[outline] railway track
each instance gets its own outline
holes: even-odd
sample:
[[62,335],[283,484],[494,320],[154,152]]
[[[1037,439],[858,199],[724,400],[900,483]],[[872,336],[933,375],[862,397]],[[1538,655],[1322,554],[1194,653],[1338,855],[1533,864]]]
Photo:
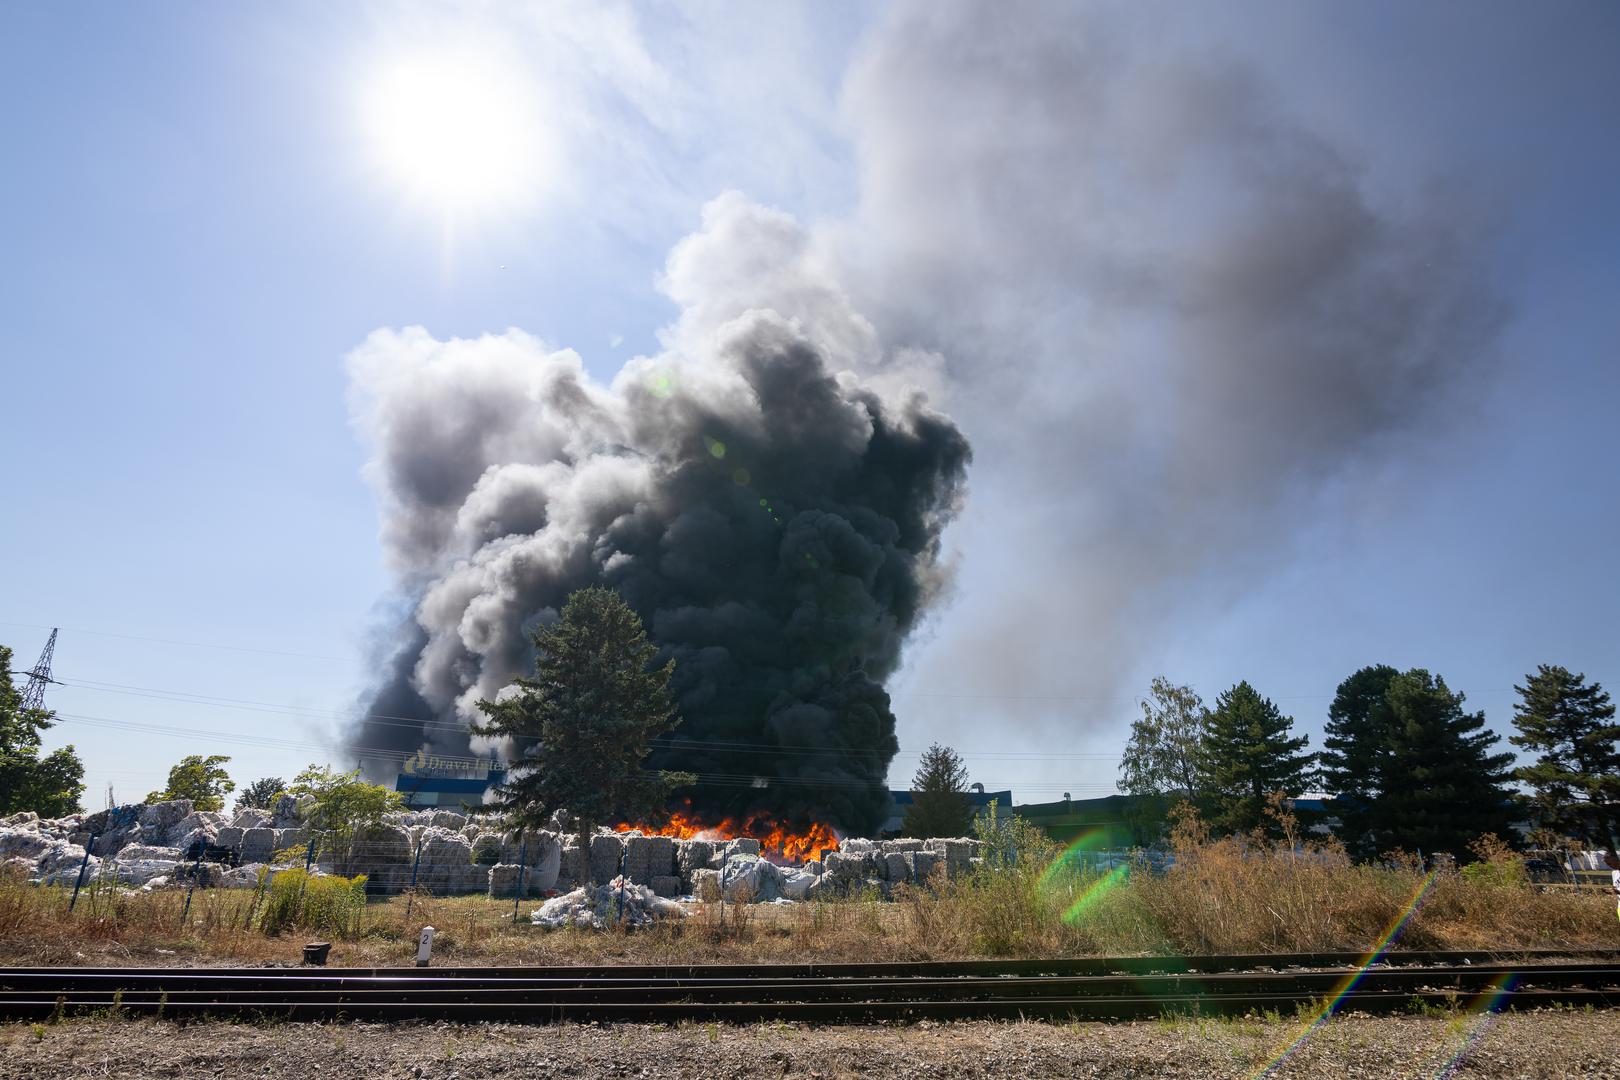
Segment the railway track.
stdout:
[[108,1011],[175,1018],[243,1018],[548,1022],[599,1020],[669,1022],[676,1020],[862,1022],[973,1018],[1127,1019],[1174,1014],[1228,1015],[1270,1010],[1285,1012],[1330,1001],[1340,1010],[1383,1012],[1411,1009],[1415,1003],[1501,1008],[1620,1005],[1620,953],[1401,953],[1362,971],[1359,956],[1344,954],[1178,958],[1152,957],[882,965],[836,965],[383,969],[131,969],[44,968],[0,970],[0,1017],[34,1019]]

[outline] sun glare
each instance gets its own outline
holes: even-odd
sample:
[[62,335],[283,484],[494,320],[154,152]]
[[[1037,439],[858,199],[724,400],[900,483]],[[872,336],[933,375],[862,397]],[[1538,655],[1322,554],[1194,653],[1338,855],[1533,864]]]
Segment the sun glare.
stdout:
[[545,133],[535,98],[535,87],[491,56],[432,56],[397,59],[384,65],[371,78],[364,94],[364,121],[377,167],[413,200],[431,204],[447,212],[476,214],[515,208],[535,197],[544,178]]

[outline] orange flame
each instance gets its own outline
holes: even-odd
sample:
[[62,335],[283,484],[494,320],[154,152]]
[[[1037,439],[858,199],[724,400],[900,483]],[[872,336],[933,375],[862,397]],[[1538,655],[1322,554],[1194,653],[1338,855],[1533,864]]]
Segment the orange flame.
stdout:
[[688,803],[686,811],[672,811],[668,824],[656,828],[644,824],[625,822],[613,826],[619,832],[638,831],[646,835],[668,836],[680,839],[726,840],[747,836],[759,840],[763,854],[772,859],[795,863],[822,858],[825,853],[838,850],[839,842],[836,832],[826,824],[814,823],[804,826],[787,825],[762,813],[752,814],[741,820],[727,816],[716,823],[705,822],[692,814]]

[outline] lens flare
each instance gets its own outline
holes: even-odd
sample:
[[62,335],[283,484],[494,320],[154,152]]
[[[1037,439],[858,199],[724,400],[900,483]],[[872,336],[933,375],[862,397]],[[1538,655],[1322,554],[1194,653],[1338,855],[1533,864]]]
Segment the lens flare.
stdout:
[[1474,1017],[1471,1027],[1457,1050],[1434,1075],[1433,1080],[1445,1080],[1452,1075],[1468,1052],[1487,1029],[1497,1013],[1511,996],[1519,976],[1513,971],[1498,977],[1470,1003],[1467,1012]]
[[1337,1011],[1344,999],[1363,979],[1371,965],[1379,961],[1419,908],[1436,878],[1437,872],[1432,871],[1426,875],[1413,895],[1383,934],[1362,958],[1355,971],[1348,974],[1323,1001],[1303,1024],[1300,1031],[1254,1075],[1257,1080],[1270,1074],[1296,1051],[1312,1033]]
[[1082,919],[1110,892],[1125,881],[1128,875],[1128,866],[1122,863],[1110,870],[1082,891],[1080,895],[1065,911],[1062,917],[1064,922],[1071,925]]
[[[1042,889],[1059,889],[1082,878],[1097,864],[1093,856],[1109,848],[1112,834],[1106,827],[1098,826],[1083,831],[1043,870],[1039,882]],[[1127,879],[1129,871],[1128,863],[1120,863],[1110,868],[1097,879],[1086,884],[1066,909],[1062,917],[1066,923],[1072,924],[1086,916],[1102,898]]]

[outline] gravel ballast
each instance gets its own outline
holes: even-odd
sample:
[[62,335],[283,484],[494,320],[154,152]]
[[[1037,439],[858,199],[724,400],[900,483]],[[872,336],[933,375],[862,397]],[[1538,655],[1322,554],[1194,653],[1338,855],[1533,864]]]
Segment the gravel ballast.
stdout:
[[[266,1077],[467,1080],[500,1077],[700,1077],[706,1080],[767,1077],[1026,1077],[1191,1078],[1256,1076],[1303,1028],[1297,1021],[1244,1019],[1062,1025],[982,1022],[934,1023],[887,1027],[812,1027],[780,1024],[655,1026],[624,1024],[541,1026],[418,1024],[242,1024],[85,1020],[54,1025],[0,1024],[0,1077]],[[1317,1028],[1269,1077],[1431,1077],[1620,1078],[1620,1012],[1550,1011],[1493,1016],[1339,1017]]]

